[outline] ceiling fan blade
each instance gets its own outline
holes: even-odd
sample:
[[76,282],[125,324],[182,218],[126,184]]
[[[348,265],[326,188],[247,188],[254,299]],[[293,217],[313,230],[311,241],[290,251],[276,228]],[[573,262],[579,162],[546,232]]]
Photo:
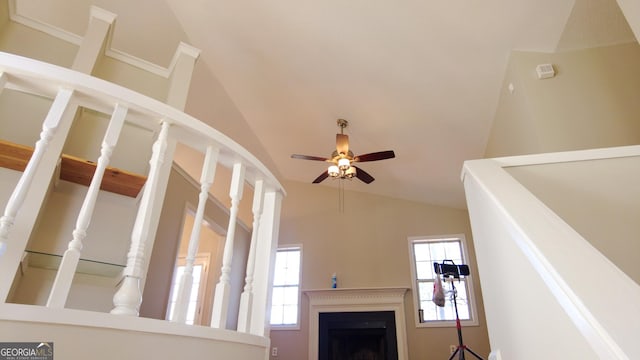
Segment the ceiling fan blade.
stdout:
[[327,171],[324,171],[321,175],[316,178],[312,183],[319,183],[326,179],[329,176]]
[[353,160],[355,162],[361,162],[374,161],[387,159],[394,158],[395,154],[393,150],[386,150],[388,151],[383,151],[365,154],[356,156]]
[[291,158],[298,159],[308,160],[321,161],[328,161],[329,159],[322,157],[305,155],[293,154],[292,153]]
[[353,166],[356,170],[356,177],[367,184],[369,184],[375,180],[372,176],[363,170],[357,167]]
[[342,134],[336,134],[336,150],[338,154],[341,154],[348,155],[349,151],[349,144],[348,135]]

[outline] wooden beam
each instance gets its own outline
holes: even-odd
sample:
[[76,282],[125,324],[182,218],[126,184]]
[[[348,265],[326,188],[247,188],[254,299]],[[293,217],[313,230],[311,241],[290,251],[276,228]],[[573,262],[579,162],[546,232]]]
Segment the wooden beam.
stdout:
[[[130,197],[136,197],[146,181],[145,176],[129,172],[112,167],[107,167],[103,179],[101,186],[102,190],[111,192]],[[96,163],[91,161],[65,154],[62,157],[60,179],[87,186],[89,185],[96,169]],[[31,147],[0,140],[0,167],[6,168],[23,172],[33,152],[33,148]]]

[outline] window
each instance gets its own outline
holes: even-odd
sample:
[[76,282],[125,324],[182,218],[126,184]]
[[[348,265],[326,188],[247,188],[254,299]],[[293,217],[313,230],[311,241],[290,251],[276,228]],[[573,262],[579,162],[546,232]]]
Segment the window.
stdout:
[[[193,283],[190,294],[185,323],[190,325],[201,324],[202,306],[204,291],[201,291],[207,276],[207,266],[209,262],[209,254],[199,254],[196,258],[193,265]],[[172,320],[174,316],[175,306],[177,300],[179,287],[185,267],[186,260],[185,257],[179,257],[171,287],[171,294],[169,302],[167,319]]]
[[274,274],[270,323],[275,328],[298,328],[299,301],[300,293],[299,289],[300,277],[301,247],[297,246],[278,249],[276,255]]
[[[452,284],[448,281],[442,283],[445,294],[445,307],[439,307],[432,300],[435,275],[433,263],[440,263],[444,260],[451,260],[456,264],[467,264],[466,247],[464,235],[452,235],[448,236],[411,238],[409,240],[412,265],[413,287],[416,323],[418,327],[441,326],[455,326],[455,309],[452,300]],[[458,281],[453,282],[457,292],[457,304],[459,317],[464,325],[477,325],[472,285],[469,277],[463,277]],[[420,322],[419,315],[421,309],[424,322]]]

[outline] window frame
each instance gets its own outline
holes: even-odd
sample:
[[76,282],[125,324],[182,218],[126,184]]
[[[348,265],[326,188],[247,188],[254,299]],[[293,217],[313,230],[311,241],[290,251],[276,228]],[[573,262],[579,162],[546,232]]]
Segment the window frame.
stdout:
[[271,324],[272,299],[273,297],[273,289],[277,287],[285,287],[283,286],[278,286],[274,285],[275,277],[275,255],[274,258],[274,273],[271,280],[271,286],[272,290],[269,299],[269,323],[271,330],[300,330],[301,310],[301,289],[302,271],[303,249],[301,244],[288,244],[277,248],[275,253],[287,251],[299,251],[299,266],[297,288],[297,307],[296,320],[295,324]]
[[[461,255],[464,264],[469,264],[469,254],[465,234],[449,234],[447,235],[421,236],[413,236],[408,238],[408,243],[409,249],[414,310],[414,317],[416,328],[445,327],[456,327],[456,320],[428,320],[421,323],[419,317],[419,311],[420,307],[418,281],[416,266],[416,258],[414,248],[414,244],[419,243],[439,242],[450,241],[460,241]],[[473,283],[473,272],[469,275],[460,280],[465,282],[465,286],[468,292],[467,297],[468,297],[469,311],[470,319],[466,320],[461,319],[460,321],[463,326],[479,326],[476,298]],[[443,281],[443,285],[448,291],[448,284]]]
[[[195,257],[193,265],[196,266],[202,266],[202,270],[200,276],[200,282],[198,285],[198,292],[195,313],[193,323],[194,324],[184,323],[188,325],[202,325],[203,321],[204,305],[205,295],[207,291],[207,285],[208,273],[210,265],[210,253],[198,253]],[[177,279],[178,267],[182,267],[186,266],[186,256],[178,256],[174,270],[174,275],[171,282],[169,298],[167,304],[165,319],[171,321],[172,307],[175,302],[173,301],[173,297],[178,290],[179,284],[179,279]]]

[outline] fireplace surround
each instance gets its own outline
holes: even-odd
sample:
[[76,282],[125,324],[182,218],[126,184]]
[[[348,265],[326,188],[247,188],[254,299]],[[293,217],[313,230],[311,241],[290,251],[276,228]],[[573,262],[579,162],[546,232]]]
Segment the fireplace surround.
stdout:
[[[357,321],[350,325],[342,325],[332,331],[334,335],[333,346],[346,342],[339,337],[354,335],[346,335],[347,331],[339,327],[362,327],[362,338],[358,337],[364,344],[371,344],[362,347],[363,351],[375,351],[376,346],[384,347],[379,339],[378,345],[374,344],[379,336],[381,340],[383,331],[388,336],[394,336],[397,350],[397,358],[393,352],[390,359],[408,360],[408,356],[404,304],[404,297],[408,288],[346,288],[342,289],[305,290],[304,292],[309,299],[309,360],[320,360],[320,324],[321,314],[329,314],[326,319],[334,319],[341,316],[330,313],[355,314],[356,319],[360,317],[360,326]],[[384,317],[383,313],[390,314],[393,321],[388,321],[378,317]],[[392,332],[387,328],[395,324]],[[353,350],[343,349],[345,351],[358,351],[357,349]],[[379,351],[391,351],[395,349],[380,350]],[[328,350],[324,349],[322,354],[326,354]],[[326,339],[323,346],[328,346]],[[368,312],[371,316],[366,315]]]

